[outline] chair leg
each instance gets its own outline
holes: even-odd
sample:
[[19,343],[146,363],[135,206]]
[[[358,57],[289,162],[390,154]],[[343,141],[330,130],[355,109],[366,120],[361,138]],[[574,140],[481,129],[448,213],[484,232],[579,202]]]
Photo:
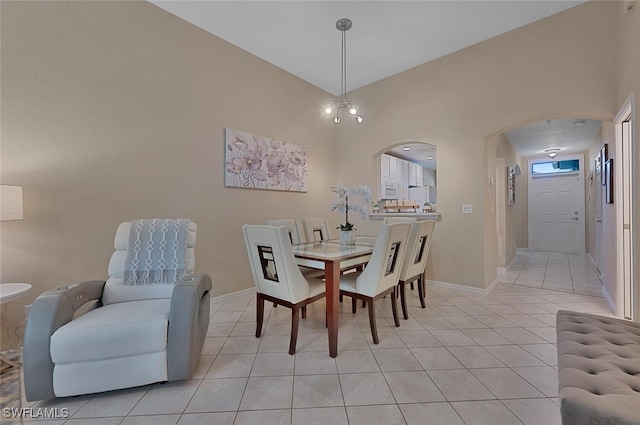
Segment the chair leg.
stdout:
[[306,319],[307,315],[307,310],[306,306],[304,306],[301,308],[302,312],[302,319]]
[[400,326],[399,318],[398,314],[397,305],[397,297],[396,293],[397,289],[397,285],[395,288],[394,286],[394,291],[390,298],[391,298],[392,309],[394,320],[395,326],[398,327]]
[[339,294],[339,302],[343,302],[343,295],[341,294]]
[[256,333],[255,335],[258,339],[261,335],[261,332],[263,323],[264,311],[264,298],[262,298],[261,294],[257,294],[257,318]]
[[408,321],[408,312],[406,298],[406,286],[405,282],[401,282],[398,286],[398,289],[400,293],[402,311],[403,313],[403,318]]
[[357,308],[357,299],[355,298],[353,298],[351,299],[352,303],[352,314],[356,314]]
[[276,308],[277,307],[277,303],[274,302],[273,304],[273,308]]
[[289,350],[289,354],[291,355],[295,354],[296,348],[299,320],[299,308],[293,306],[292,311],[292,318],[291,333]]
[[366,301],[364,300],[362,300],[362,308],[365,308],[366,306]]
[[379,340],[377,330],[376,320],[375,313],[375,307],[374,300],[372,299],[367,302],[369,313],[369,318],[372,337],[374,344],[378,344]]
[[414,290],[414,284],[413,280],[410,284],[410,289],[413,290]]
[[419,297],[422,309],[426,308],[425,297],[425,287],[424,282],[422,277],[421,275],[418,279],[418,284],[417,282]]

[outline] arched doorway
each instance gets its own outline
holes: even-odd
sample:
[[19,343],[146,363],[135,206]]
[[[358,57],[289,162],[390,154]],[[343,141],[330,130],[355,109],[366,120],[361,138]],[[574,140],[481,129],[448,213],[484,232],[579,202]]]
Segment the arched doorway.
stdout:
[[437,201],[437,149],[435,145],[429,143],[416,141],[408,141],[391,144],[375,154],[373,158],[376,178],[378,183],[377,200],[402,199],[419,199],[421,207],[426,201],[434,205]]

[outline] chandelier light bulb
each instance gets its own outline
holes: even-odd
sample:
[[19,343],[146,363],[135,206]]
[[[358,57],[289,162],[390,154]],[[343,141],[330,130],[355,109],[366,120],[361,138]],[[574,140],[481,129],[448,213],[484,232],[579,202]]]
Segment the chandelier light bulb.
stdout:
[[327,107],[325,110],[326,114],[331,114],[333,111],[334,110],[330,107]]
[[339,124],[341,122],[341,118],[337,115],[333,118],[333,122],[336,124]]
[[358,115],[355,117],[355,121],[356,119],[357,123],[362,124],[364,122],[364,118],[362,116]]
[[349,109],[349,113],[352,115],[356,115],[357,111],[357,108],[353,106]]

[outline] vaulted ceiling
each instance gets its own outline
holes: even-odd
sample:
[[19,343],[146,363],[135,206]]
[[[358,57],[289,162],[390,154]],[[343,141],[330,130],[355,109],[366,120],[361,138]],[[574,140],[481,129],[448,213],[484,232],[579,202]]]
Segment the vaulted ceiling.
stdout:
[[[341,32],[336,29],[336,21],[341,18],[350,18],[354,24],[347,34],[347,90],[353,90],[560,12],[585,2],[584,0],[552,0],[490,1],[486,0],[370,1],[238,1],[148,0],[155,5],[219,37],[336,96],[340,95]],[[538,153],[549,144],[561,145],[571,150],[579,150],[592,141],[600,121],[588,122],[582,126],[574,126],[575,120],[555,120],[552,124],[544,122],[513,130],[506,135],[523,157]],[[406,159],[411,159],[413,154],[426,155],[423,148],[402,153]],[[422,157],[415,160],[423,163]]]

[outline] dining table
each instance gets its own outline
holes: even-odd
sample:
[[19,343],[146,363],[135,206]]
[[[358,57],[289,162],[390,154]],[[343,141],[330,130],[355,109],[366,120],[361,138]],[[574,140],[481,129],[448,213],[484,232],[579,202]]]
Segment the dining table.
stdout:
[[326,313],[328,332],[329,353],[331,357],[336,358],[338,351],[339,304],[340,282],[340,276],[342,271],[366,264],[370,260],[374,247],[370,244],[359,243],[348,245],[341,244],[339,240],[331,239],[294,245],[293,250],[298,265],[323,270],[326,289]]

